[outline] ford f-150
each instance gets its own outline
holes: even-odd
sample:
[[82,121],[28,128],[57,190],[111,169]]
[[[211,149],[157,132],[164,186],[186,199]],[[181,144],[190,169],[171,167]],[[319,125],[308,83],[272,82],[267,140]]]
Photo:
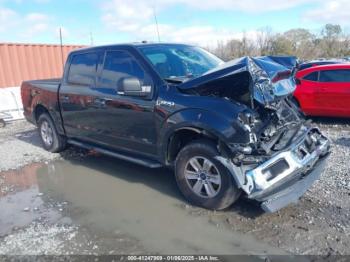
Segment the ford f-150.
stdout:
[[291,100],[295,89],[294,74],[297,59],[293,57],[243,57],[226,63],[210,53],[198,47],[180,44],[135,43],[85,48],[71,52],[68,57],[62,79],[24,81],[21,88],[25,117],[37,126],[45,149],[52,152],[61,152],[69,144],[93,150],[152,168],[166,166],[174,171],[180,191],[191,203],[210,209],[225,209],[242,195],[259,202],[264,211],[273,212],[299,199],[321,174],[330,150],[330,142],[320,131],[306,120]]

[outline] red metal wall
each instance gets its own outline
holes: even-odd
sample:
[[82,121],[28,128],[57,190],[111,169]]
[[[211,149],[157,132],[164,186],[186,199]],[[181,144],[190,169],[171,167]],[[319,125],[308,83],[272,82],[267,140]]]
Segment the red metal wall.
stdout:
[[[61,45],[35,44],[0,43],[0,88],[5,87],[19,86],[23,80],[28,80],[61,77],[63,70],[61,52]],[[72,45],[63,45],[63,63],[64,63],[70,51],[83,47],[84,46]]]

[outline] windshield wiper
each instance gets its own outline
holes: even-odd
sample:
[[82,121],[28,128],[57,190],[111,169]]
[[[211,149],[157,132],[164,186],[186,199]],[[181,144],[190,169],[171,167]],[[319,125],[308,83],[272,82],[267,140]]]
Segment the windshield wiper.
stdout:
[[183,83],[185,79],[173,78],[164,78],[165,81],[172,83]]

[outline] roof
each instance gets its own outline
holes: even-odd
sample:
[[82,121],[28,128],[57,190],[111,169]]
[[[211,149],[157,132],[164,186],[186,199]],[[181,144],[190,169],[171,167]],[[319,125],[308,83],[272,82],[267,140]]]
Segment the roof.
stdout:
[[304,71],[308,70],[309,71],[314,71],[326,69],[350,69],[350,63],[338,63],[336,64],[331,64],[321,65],[317,65],[306,69],[302,71]]
[[307,68],[303,70],[298,71],[297,74],[298,77],[301,77],[309,73],[317,71],[326,70],[346,69],[350,69],[350,63],[342,63],[340,64],[335,64],[319,65]]
[[129,43],[113,44],[96,46],[83,48],[74,51],[74,53],[77,52],[83,52],[96,50],[100,49],[113,48],[118,48],[133,47],[131,48],[138,47],[147,47],[166,46],[170,46],[168,45],[177,46],[191,46],[193,45],[178,43],[164,43],[146,42],[132,42],[134,43]]

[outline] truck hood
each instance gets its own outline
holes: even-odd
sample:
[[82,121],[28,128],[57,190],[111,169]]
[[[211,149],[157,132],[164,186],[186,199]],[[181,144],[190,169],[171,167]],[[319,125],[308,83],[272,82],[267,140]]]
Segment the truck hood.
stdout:
[[[244,57],[227,62],[213,69],[198,77],[194,78],[182,83],[177,87],[183,90],[189,90],[194,89],[199,92],[204,88],[207,94],[210,88],[214,93],[216,88],[220,89],[224,88],[239,89],[248,89],[252,100],[254,100],[266,107],[272,107],[280,100],[294,92],[296,86],[294,80],[294,70],[297,64],[297,57],[267,56],[260,57]],[[229,90],[237,93],[240,90]]]

